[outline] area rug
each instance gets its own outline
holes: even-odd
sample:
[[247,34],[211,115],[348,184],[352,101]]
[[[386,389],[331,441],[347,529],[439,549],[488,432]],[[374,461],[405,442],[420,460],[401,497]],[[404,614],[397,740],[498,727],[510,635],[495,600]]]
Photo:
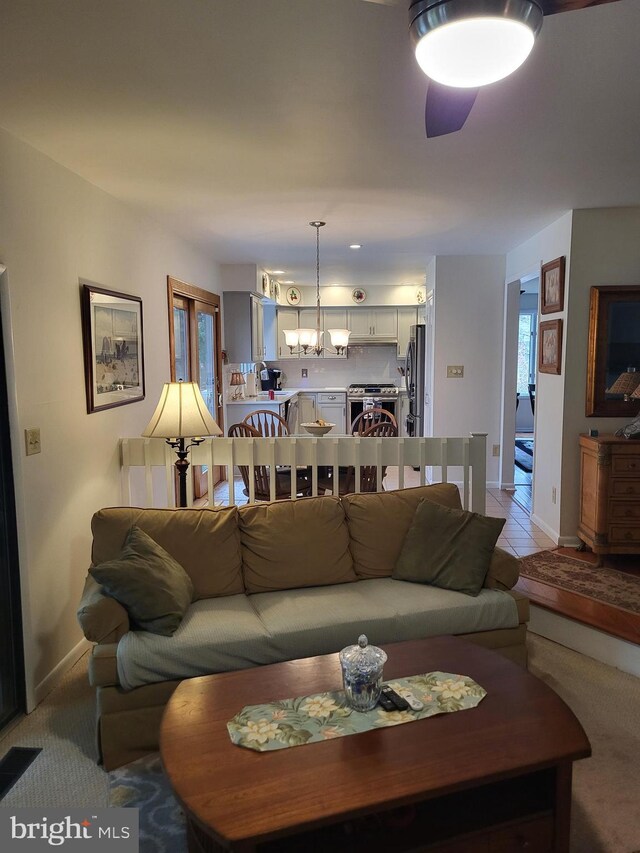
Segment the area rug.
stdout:
[[604,567],[597,567],[581,559],[566,556],[553,551],[546,550],[521,558],[520,571],[521,576],[538,581],[603,602],[633,613],[640,614],[640,577]]
[[515,439],[515,463],[519,468],[527,473],[531,473],[532,471],[534,443],[533,440]]
[[174,796],[169,782],[163,770],[159,754],[154,753],[109,773],[109,806],[135,808],[139,809],[139,830],[140,834],[139,853],[187,853],[186,822],[182,811]]

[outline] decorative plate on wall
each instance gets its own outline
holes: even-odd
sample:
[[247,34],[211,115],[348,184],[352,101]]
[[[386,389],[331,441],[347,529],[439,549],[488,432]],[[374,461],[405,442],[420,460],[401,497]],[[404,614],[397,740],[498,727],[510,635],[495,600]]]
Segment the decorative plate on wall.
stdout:
[[279,303],[281,294],[280,291],[280,283],[277,279],[272,281],[272,298]]
[[357,288],[352,291],[352,298],[355,303],[361,303],[365,301],[366,297],[366,293],[363,289]]
[[425,293],[422,289],[418,289],[416,296],[417,303],[421,304],[425,303]]
[[286,300],[288,304],[293,305],[297,305],[302,303],[302,295],[300,289],[296,287],[289,287],[286,292]]
[[265,297],[269,298],[271,295],[271,281],[270,276],[266,273],[262,273],[261,280],[262,289],[262,293]]

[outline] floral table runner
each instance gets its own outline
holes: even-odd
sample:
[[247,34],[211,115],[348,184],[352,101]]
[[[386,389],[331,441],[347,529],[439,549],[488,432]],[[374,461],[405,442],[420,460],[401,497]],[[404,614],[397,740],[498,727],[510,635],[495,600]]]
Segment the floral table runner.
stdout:
[[388,712],[378,706],[367,712],[355,711],[348,706],[344,691],[328,692],[263,704],[246,706],[226,725],[233,744],[258,751],[267,751],[287,748],[411,722],[439,714],[465,710],[477,706],[486,695],[486,691],[472,679],[466,676],[437,671],[398,679],[388,683],[400,695],[412,694],[425,705],[421,711],[406,710]]

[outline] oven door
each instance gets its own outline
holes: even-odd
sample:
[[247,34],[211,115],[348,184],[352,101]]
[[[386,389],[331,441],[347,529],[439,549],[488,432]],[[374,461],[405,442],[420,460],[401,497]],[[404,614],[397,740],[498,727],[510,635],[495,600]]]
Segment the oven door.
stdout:
[[[390,398],[359,397],[361,398],[351,398],[348,400],[349,414],[349,424],[353,425],[354,420],[365,410],[375,408],[381,408],[391,413],[397,420],[398,416],[398,402],[396,398],[388,399]],[[349,428],[349,434],[353,430]],[[375,422],[372,420],[370,426]]]

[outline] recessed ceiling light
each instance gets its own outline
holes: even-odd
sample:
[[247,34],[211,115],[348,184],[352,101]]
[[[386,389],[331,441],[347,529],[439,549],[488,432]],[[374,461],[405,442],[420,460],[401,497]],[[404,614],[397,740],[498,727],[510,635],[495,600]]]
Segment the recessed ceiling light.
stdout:
[[286,280],[282,282],[282,283],[286,285],[291,285],[295,283],[293,280]]
[[349,248],[353,249],[355,249],[353,250],[362,248],[362,245],[360,244],[354,244],[356,243],[349,245]]
[[285,271],[283,270],[272,270],[272,273],[270,274],[276,275],[280,275],[285,274]]

